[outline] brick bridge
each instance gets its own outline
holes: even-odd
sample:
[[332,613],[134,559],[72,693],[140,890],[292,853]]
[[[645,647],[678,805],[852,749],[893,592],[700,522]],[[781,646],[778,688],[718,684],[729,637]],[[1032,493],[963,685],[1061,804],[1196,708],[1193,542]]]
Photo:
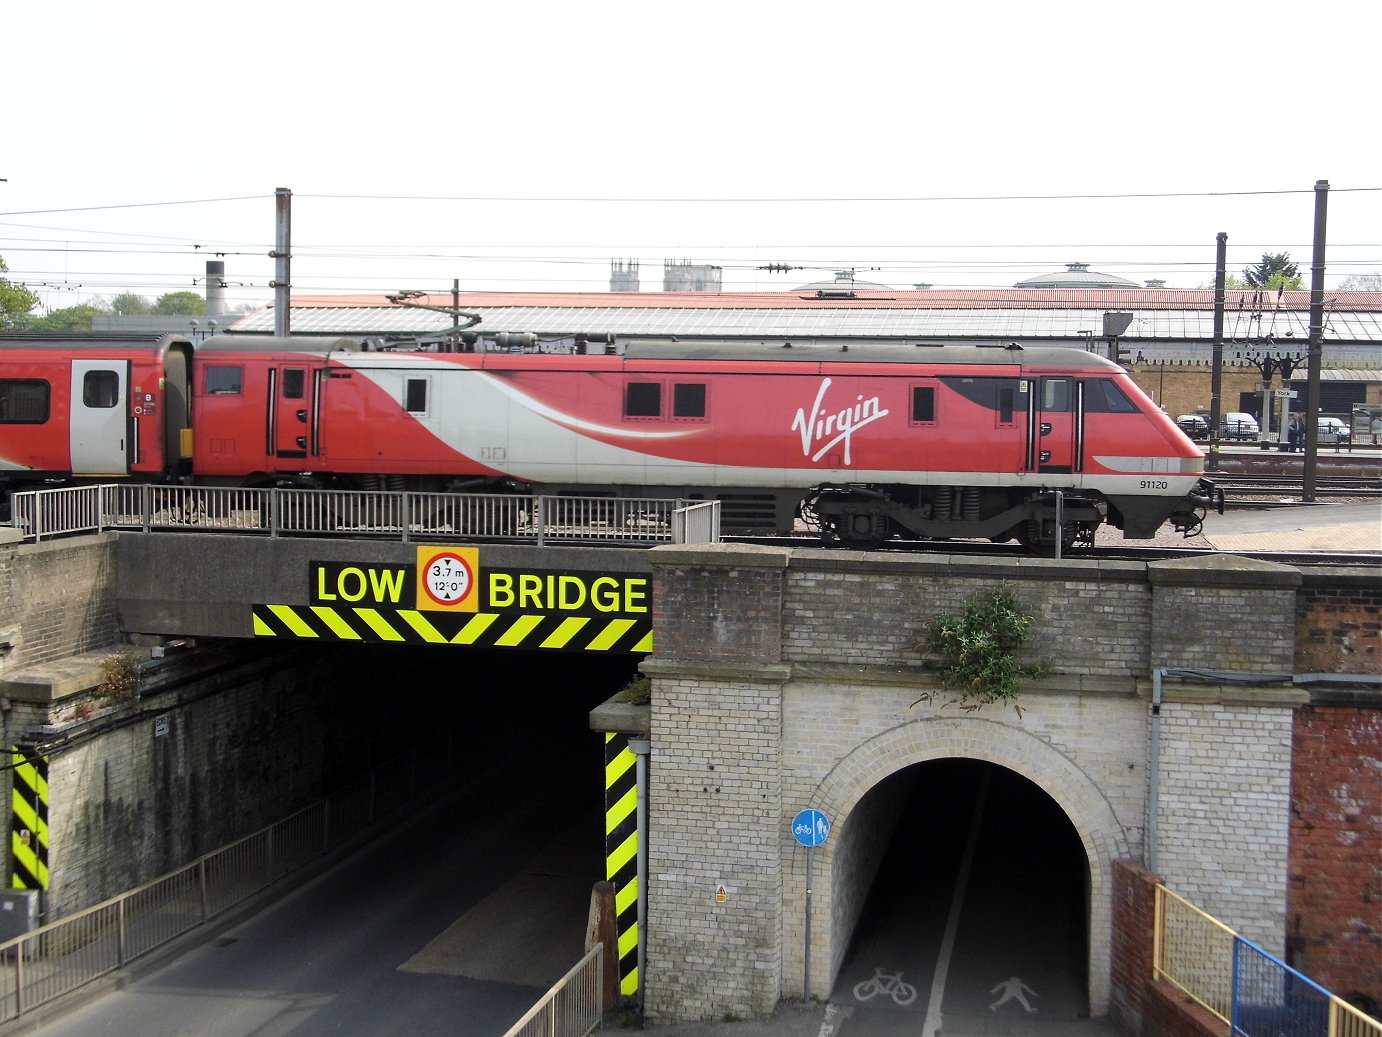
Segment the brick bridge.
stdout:
[[[987,761],[1022,775],[1048,793],[1073,824],[1088,861],[1088,1008],[1097,1015],[1119,1007],[1109,983],[1114,861],[1152,862],[1170,886],[1267,949],[1283,955],[1289,938],[1296,963],[1338,990],[1374,990],[1382,927],[1375,898],[1382,827],[1379,613],[1382,591],[1375,569],[1317,573],[1229,555],[1155,563],[915,557],[721,546],[654,548],[656,652],[641,668],[652,677],[646,1005],[651,1016],[671,1019],[766,1013],[778,999],[803,992],[805,857],[786,824],[799,808],[817,807],[835,826],[816,855],[810,984],[816,994],[831,990],[878,865],[893,803],[869,793],[912,764],[953,757]],[[991,707],[969,714],[948,704],[915,647],[929,618],[959,611],[977,591],[1009,587],[1036,618],[1027,661],[1047,660],[1052,674],[1023,688],[1020,711]],[[729,905],[707,899],[716,884],[737,890]]]
[[[764,1014],[804,989],[805,857],[787,829],[797,809],[819,808],[835,826],[816,854],[809,990],[819,996],[835,982],[900,807],[886,780],[919,763],[958,758],[992,763],[1037,785],[1069,819],[1087,861],[1087,992],[1092,1013],[1119,1012],[1128,998],[1111,975],[1115,861],[1153,866],[1172,888],[1336,991],[1377,990],[1379,847],[1382,842],[1381,584],[1376,569],[1300,569],[1225,555],[1157,563],[918,556],[716,545],[621,553],[623,570],[651,575],[655,649],[641,667],[653,682],[651,706],[603,706],[590,721],[600,731],[649,737],[645,1010],[660,1021]],[[308,604],[306,563],[414,556],[411,546],[112,534],[36,546],[0,541],[0,681],[8,741],[16,743],[94,685],[92,655],[131,631],[249,637],[253,603]],[[54,853],[90,852],[95,863],[67,863],[70,895],[80,875],[136,875],[179,857],[180,847],[161,845],[157,859],[121,862],[118,855],[165,839],[134,811],[115,846],[101,846],[100,800],[140,802],[148,782],[194,772],[193,787],[218,788],[225,726],[239,724],[231,704],[185,695],[160,707],[182,735],[172,764],[152,711],[111,726],[111,751],[123,762],[102,792],[82,787],[83,774],[101,773],[99,741],[92,741],[48,779],[68,807],[53,829]],[[1026,655],[1049,664],[1050,676],[1025,684],[1016,709],[955,709],[915,648],[926,621],[998,586],[1011,590],[1036,619]],[[268,676],[241,708],[247,725],[314,686]],[[553,550],[550,565],[589,573],[616,565],[598,552]],[[298,715],[345,717],[304,705]]]

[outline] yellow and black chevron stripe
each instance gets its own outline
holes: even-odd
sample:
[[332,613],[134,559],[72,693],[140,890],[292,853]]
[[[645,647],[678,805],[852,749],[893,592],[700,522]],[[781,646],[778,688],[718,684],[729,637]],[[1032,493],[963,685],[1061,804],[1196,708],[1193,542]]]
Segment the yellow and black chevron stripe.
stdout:
[[443,644],[470,647],[502,647],[638,653],[652,652],[651,618],[596,617],[590,616],[483,612],[477,613],[446,613],[403,609],[257,604],[252,606],[254,636],[267,637],[350,641],[366,643]]
[[11,853],[12,859],[11,888],[48,890],[49,886],[48,850],[49,838],[48,813],[48,758],[29,748],[16,745],[12,755],[13,768]]
[[627,734],[610,732],[605,735],[606,841],[607,877],[614,886],[620,994],[627,997],[637,994],[639,987],[638,962],[638,896],[639,892],[636,763],[636,756],[629,747]]

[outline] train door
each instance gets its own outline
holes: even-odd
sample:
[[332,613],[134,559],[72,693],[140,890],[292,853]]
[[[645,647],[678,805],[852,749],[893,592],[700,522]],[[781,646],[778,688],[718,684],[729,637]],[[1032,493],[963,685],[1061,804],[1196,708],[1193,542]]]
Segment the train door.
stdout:
[[313,424],[308,393],[309,373],[307,367],[291,365],[274,365],[269,369],[268,417],[269,425],[268,432],[269,454],[284,459],[305,459],[313,448],[310,441]]
[[1035,465],[1028,466],[1040,472],[1069,473],[1081,470],[1078,439],[1079,419],[1078,421],[1080,386],[1076,378],[1065,376],[1044,376],[1036,380],[1030,403],[1035,434],[1033,444]]
[[130,434],[128,389],[130,370],[129,360],[73,360],[71,372],[69,438],[72,473],[80,475],[128,475],[129,440]]

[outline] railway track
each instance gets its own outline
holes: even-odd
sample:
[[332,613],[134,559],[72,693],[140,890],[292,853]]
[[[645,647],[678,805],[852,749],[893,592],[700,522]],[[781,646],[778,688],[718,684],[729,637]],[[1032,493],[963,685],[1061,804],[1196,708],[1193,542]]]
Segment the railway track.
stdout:
[[[1215,480],[1228,496],[1252,497],[1291,494],[1298,505],[1304,494],[1304,482],[1300,476],[1272,474],[1252,475],[1234,474],[1217,476]],[[1315,483],[1315,497],[1320,500],[1355,499],[1367,499],[1382,496],[1382,476],[1333,476],[1316,478]]]

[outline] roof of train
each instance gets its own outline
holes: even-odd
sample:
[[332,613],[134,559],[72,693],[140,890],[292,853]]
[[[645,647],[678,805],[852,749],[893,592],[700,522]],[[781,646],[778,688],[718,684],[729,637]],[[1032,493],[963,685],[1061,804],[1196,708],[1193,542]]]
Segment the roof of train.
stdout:
[[[1096,354],[1068,347],[1025,347],[1015,344],[984,346],[951,343],[871,344],[794,343],[783,340],[740,341],[736,340],[630,340],[619,355],[632,360],[736,361],[823,363],[940,363],[958,365],[1026,365],[1067,366],[1075,364],[1119,370],[1118,366]],[[269,336],[220,335],[199,344],[198,352],[280,352],[326,354],[334,352],[360,352],[360,346],[352,339],[284,338]],[[429,351],[366,351],[371,358],[386,358],[392,355],[415,357],[484,357],[502,361],[506,357],[548,356],[570,361],[580,355],[568,352],[538,353],[531,352],[481,351],[477,353],[437,353]]]
[[191,340],[182,335],[168,333],[136,332],[64,333],[26,332],[7,332],[0,336],[0,346],[8,346],[38,349],[70,349],[74,347],[97,349],[106,347],[127,349],[132,345],[162,346],[176,342],[191,344]]
[[1068,366],[1074,364],[1121,370],[1116,364],[1096,354],[1068,347],[1024,347],[1016,344],[988,346],[942,343],[841,345],[822,343],[803,345],[782,340],[750,342],[732,340],[684,342],[633,340],[625,346],[624,355],[631,359],[662,359],[842,363],[908,363],[970,365]]

